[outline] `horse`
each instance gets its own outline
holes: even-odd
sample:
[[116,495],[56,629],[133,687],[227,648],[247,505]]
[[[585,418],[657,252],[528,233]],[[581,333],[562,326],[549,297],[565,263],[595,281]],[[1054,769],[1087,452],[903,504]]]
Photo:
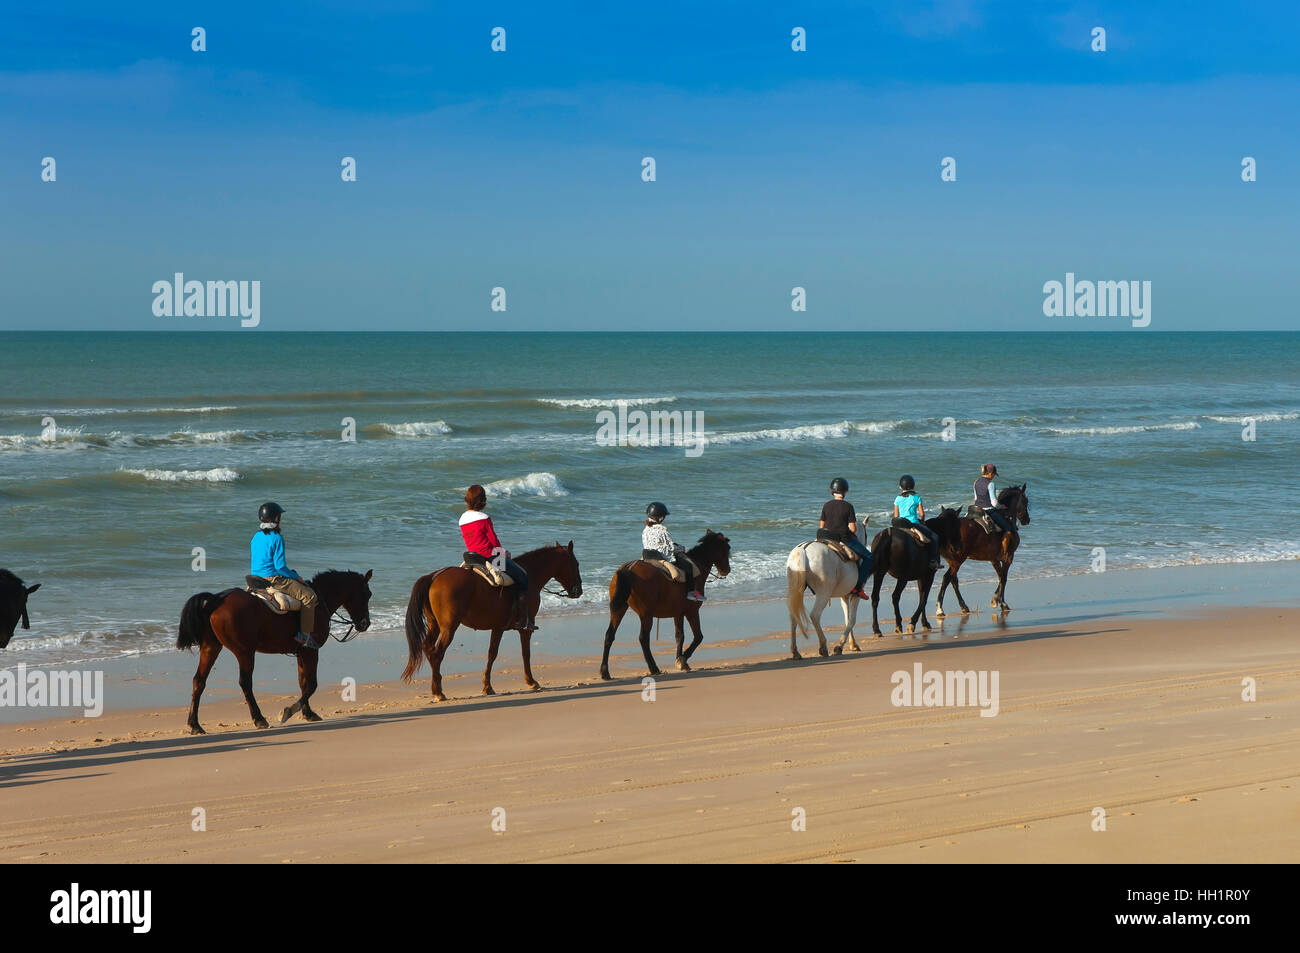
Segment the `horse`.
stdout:
[[[446,701],[442,688],[441,663],[458,627],[464,625],[476,630],[489,630],[491,634],[486,665],[483,676],[482,695],[495,695],[489,678],[502,636],[514,621],[513,600],[508,587],[494,587],[473,570],[456,567],[446,567],[416,579],[404,619],[410,657],[401,677],[409,682],[427,656],[432,669],[431,689],[434,702]],[[542,588],[554,578],[565,589],[563,595],[576,599],[582,595],[582,585],[578,563],[571,540],[566,547],[557,542],[525,553],[513,560],[528,574],[528,589],[523,595],[531,619],[536,617]],[[526,685],[534,691],[542,689],[530,670],[530,632],[515,628],[519,631]]]
[[[930,567],[929,547],[921,546],[908,532],[890,527],[878,533],[874,539],[871,548],[874,562],[873,569],[872,610],[874,635],[881,636],[878,622],[878,609],[879,595],[884,575],[888,573],[898,580],[892,595],[895,618],[895,633],[903,632],[899,604],[901,594],[908,581],[917,581],[919,597],[917,609],[910,618],[907,630],[908,634],[914,633],[916,622],[919,616],[924,630],[930,631],[932,627],[925,615],[924,609],[936,570]],[[925,525],[939,536],[940,550],[956,541],[960,518],[956,510],[942,507],[938,516],[925,520]]]
[[16,628],[20,621],[23,629],[30,629],[27,606],[27,597],[40,588],[40,582],[28,587],[14,574],[6,569],[0,569],[0,649],[7,647],[13,636]]
[[[192,596],[183,607],[176,644],[177,649],[199,648],[199,662],[193,681],[193,694],[187,722],[191,734],[205,734],[198,720],[198,707],[209,674],[224,645],[235,655],[239,668],[239,682],[256,728],[269,727],[251,691],[255,653],[297,654],[301,697],[283,710],[279,721],[283,723],[299,710],[310,723],[322,720],[310,707],[309,700],[316,689],[319,649],[310,649],[295,642],[299,623],[298,612],[274,613],[261,599],[237,587],[214,594],[203,592]],[[331,617],[343,608],[349,616],[343,620],[361,633],[369,629],[370,571],[364,573],[330,570],[318,574],[308,583],[319,599],[314,633],[310,633],[322,649],[328,640]]]
[[[674,619],[677,668],[685,673],[691,671],[688,661],[703,639],[699,619],[700,603],[688,600],[685,582],[673,582],[659,569],[642,560],[635,560],[619,568],[609,582],[610,622],[605,635],[600,677],[610,681],[609,654],[618,626],[630,607],[640,618],[639,641],[651,676],[661,675],[650,649],[649,635],[653,620],[660,618]],[[730,540],[725,535],[708,529],[697,545],[685,553],[699,570],[698,587],[701,593],[715,565],[719,578],[729,575]],[[683,619],[690,624],[694,640],[683,652]]]
[[[946,589],[950,583],[964,615],[970,612],[960,593],[957,574],[964,561],[973,559],[992,563],[999,581],[989,605],[1004,612],[1011,610],[1005,601],[1005,589],[1010,567],[1019,544],[1019,533],[1015,531],[990,535],[971,517],[961,517],[959,539],[943,553],[949,565],[942,579],[937,598],[936,618],[945,617],[942,602]],[[1012,523],[1026,526],[1030,524],[1027,484],[1005,488],[998,493],[997,506]]]
[[[845,622],[844,634],[832,654],[841,655],[847,639],[853,651],[861,651],[852,633],[860,598],[847,596],[857,584],[858,562],[845,562],[829,548],[815,542],[798,545],[789,555],[786,566],[787,578],[787,606],[789,611],[791,656],[794,661],[802,658],[797,649],[795,637],[797,627],[807,639],[809,625],[813,626],[819,641],[819,655],[828,656],[826,639],[820,624],[821,615],[832,598],[841,599]],[[866,517],[857,523],[856,534],[859,541],[865,545]],[[812,613],[806,612],[804,602],[805,588],[815,595]]]

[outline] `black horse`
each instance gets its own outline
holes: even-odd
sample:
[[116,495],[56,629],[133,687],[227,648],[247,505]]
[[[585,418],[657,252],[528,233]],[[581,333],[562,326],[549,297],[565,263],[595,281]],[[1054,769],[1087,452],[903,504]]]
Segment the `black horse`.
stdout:
[[[904,530],[891,527],[880,531],[872,541],[873,570],[872,607],[874,635],[881,636],[878,620],[878,604],[881,585],[886,572],[899,580],[893,590],[892,599],[895,617],[895,634],[903,631],[899,604],[902,591],[909,581],[917,581],[919,596],[918,607],[910,618],[906,633],[913,634],[918,616],[925,631],[933,629],[925,615],[925,606],[937,569],[931,568],[929,548],[919,544],[912,535]],[[960,537],[960,516],[956,510],[942,507],[938,515],[924,521],[925,525],[938,536],[940,549],[951,546]]]
[[23,629],[30,629],[27,606],[27,597],[41,587],[39,583],[28,587],[15,575],[7,569],[0,569],[0,649],[8,646],[20,621]]

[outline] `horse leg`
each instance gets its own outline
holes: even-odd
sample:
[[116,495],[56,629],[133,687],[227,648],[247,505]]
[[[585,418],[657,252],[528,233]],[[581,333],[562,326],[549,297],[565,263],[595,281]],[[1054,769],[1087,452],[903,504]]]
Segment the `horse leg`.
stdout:
[[[826,637],[820,623],[821,617],[831,597],[824,593],[817,593],[810,616],[819,644],[818,654],[826,658],[829,654]],[[829,586],[823,588],[829,589]]]
[[931,631],[932,627],[925,613],[925,608],[933,583],[934,573],[930,572],[924,579],[917,580],[918,596],[918,608],[911,618],[909,629],[914,629],[916,621],[919,615],[923,631]]
[[609,655],[617,629],[627,611],[627,606],[625,605],[620,608],[610,608],[610,622],[606,631],[600,673],[600,677],[604,680],[611,680],[609,669]]
[[960,591],[958,572],[965,560],[960,559],[955,561],[950,561],[945,576],[945,581],[950,580],[953,592],[957,599],[963,616],[970,614],[970,610],[968,606],[965,602]]
[[434,702],[446,701],[446,697],[442,690],[441,663],[452,640],[459,622],[455,621],[444,627],[439,624],[440,633],[435,644],[426,641],[425,650],[432,669],[431,691]]
[[872,625],[873,633],[878,637],[882,635],[878,622],[878,606],[881,586],[883,579],[883,573],[879,573],[874,576],[871,598],[872,608]]
[[269,726],[258,705],[252,691],[252,677],[254,666],[254,652],[247,649],[236,651],[232,649],[235,653],[239,666],[239,684],[246,700],[255,726],[259,728],[265,728]]
[[842,597],[841,601],[845,620],[845,630],[840,642],[834,650],[834,654],[842,654],[843,648],[846,641],[851,649],[856,652],[861,650],[853,634],[853,629],[856,622],[856,615],[859,599]]
[[952,572],[950,560],[947,570],[945,570],[936,599],[936,607],[935,614],[937,619],[943,619],[945,615],[943,607],[943,600],[944,594],[950,582]]
[[222,644],[216,639],[202,641],[200,648],[200,654],[199,661],[193,681],[192,700],[188,715],[187,724],[192,734],[205,734],[198,720],[198,710],[201,696],[206,685],[207,678],[216,660],[222,649]]
[[520,631],[521,649],[526,685],[534,691],[540,691],[542,686],[535,680],[531,668],[530,660],[531,648],[531,638],[530,633]]
[[684,615],[678,615],[674,617],[674,626],[676,657],[676,664],[679,670],[690,671],[689,667],[686,663],[683,653],[684,631]]
[[1005,597],[1006,586],[1011,565],[1010,559],[999,563],[999,577],[1000,581],[998,589],[998,597],[1002,612],[1009,611],[1011,607],[1007,604]]
[[[899,579],[894,588],[892,595],[892,601],[895,617],[895,634],[903,634],[900,605],[900,600],[902,592],[906,586],[907,580],[903,579]],[[911,634],[910,629],[908,634]]]
[[491,633],[486,666],[484,672],[482,694],[491,696],[496,694],[490,683],[490,675],[492,666],[497,656],[500,642],[504,630],[494,628]]
[[647,615],[640,618],[641,627],[638,638],[647,666],[650,675],[655,676],[662,674],[654,660],[650,647],[650,631],[654,621],[653,616]]
[[309,703],[310,696],[314,693],[317,687],[317,667],[319,656],[318,651],[300,650],[298,655],[299,684],[301,693],[299,699],[282,711],[280,723],[286,722],[294,714],[301,711],[305,720],[312,722],[318,721],[322,718],[312,710]]
[[693,613],[687,614],[686,619],[691,628],[693,635],[692,641],[686,650],[683,656],[683,671],[690,671],[689,666],[685,664],[703,640],[702,632],[699,621],[698,608]]

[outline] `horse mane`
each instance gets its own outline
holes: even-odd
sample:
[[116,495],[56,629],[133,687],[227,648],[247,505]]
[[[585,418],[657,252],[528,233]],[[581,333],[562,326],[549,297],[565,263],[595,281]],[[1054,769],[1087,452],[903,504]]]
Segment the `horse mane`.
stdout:
[[13,573],[6,569],[0,569],[0,591],[6,595],[13,595],[25,589],[25,587],[21,580]]
[[520,559],[525,559],[532,556],[543,553],[547,550],[567,550],[568,546],[557,542],[532,549],[515,558],[516,563]]
[[322,585],[332,591],[335,586],[343,584],[347,577],[359,575],[353,571],[343,571],[331,569],[316,574],[308,584],[312,590],[320,594]]
[[725,543],[729,545],[729,539],[723,534],[710,529],[698,540],[697,544],[688,551],[688,555],[704,549],[707,544],[715,539],[720,539]]
[[1018,495],[1022,492],[1020,485],[1011,485],[999,491],[997,497],[997,505],[1002,505],[1014,494]]

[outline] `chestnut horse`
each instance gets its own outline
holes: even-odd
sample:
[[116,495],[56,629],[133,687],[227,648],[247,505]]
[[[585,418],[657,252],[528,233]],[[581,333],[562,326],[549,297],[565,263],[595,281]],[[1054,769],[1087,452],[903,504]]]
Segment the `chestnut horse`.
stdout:
[[20,621],[23,629],[30,629],[27,606],[27,597],[41,587],[39,583],[28,587],[15,575],[7,569],[0,569],[0,648],[7,648]]
[[[892,599],[895,617],[895,633],[902,633],[902,623],[899,604],[902,592],[909,581],[916,581],[919,596],[917,609],[910,618],[906,633],[913,634],[919,616],[924,631],[933,629],[923,611],[937,569],[930,568],[930,553],[928,547],[921,546],[908,531],[891,527],[880,531],[873,540],[871,548],[873,559],[872,617],[874,635],[881,636],[878,620],[879,595],[884,575],[888,573],[898,580],[893,590]],[[955,543],[958,536],[960,518],[956,510],[941,506],[939,515],[924,521],[925,526],[938,536],[940,554]]]
[[[970,612],[960,593],[957,574],[963,562],[969,559],[992,562],[999,581],[989,605],[1002,611],[1008,611],[1010,607],[1005,601],[1005,589],[1009,571],[1020,540],[1018,532],[1001,532],[991,536],[971,517],[961,517],[960,537],[955,545],[946,548],[943,554],[949,563],[937,595],[936,618],[944,618],[942,602],[945,590],[951,584],[964,616]],[[997,507],[1012,524],[1029,525],[1030,521],[1026,484],[1004,488],[998,494]]]
[[[510,587],[494,587],[474,571],[457,567],[447,567],[421,577],[414,583],[406,615],[405,627],[409,650],[409,660],[402,674],[403,681],[409,681],[427,656],[432,669],[431,689],[434,702],[446,701],[442,688],[441,663],[458,627],[464,625],[472,629],[491,631],[487,662],[483,676],[483,695],[495,695],[490,680],[491,668],[497,656],[502,635],[514,622]],[[558,543],[522,554],[513,560],[528,574],[528,589],[524,596],[530,618],[535,618],[544,586],[554,578],[564,589],[563,595],[576,599],[582,595],[582,585],[578,563],[571,540],[566,547]],[[531,671],[530,656],[531,633],[516,628],[519,632],[526,684],[535,691],[541,690]]]
[[[649,634],[654,620],[658,618],[674,619],[677,667],[682,671],[690,672],[688,660],[703,639],[699,621],[700,603],[687,600],[686,582],[673,582],[659,569],[642,560],[636,560],[618,568],[610,582],[610,622],[606,632],[600,674],[601,679],[611,680],[608,661],[617,628],[630,607],[640,618],[639,641],[651,676],[661,674],[650,651]],[[701,593],[715,565],[720,578],[729,574],[730,541],[727,537],[710,529],[686,555],[699,568],[700,576],[696,581]],[[688,621],[694,636],[689,648],[683,651],[683,620]]]
[[[299,621],[299,612],[275,613],[259,598],[242,589],[231,589],[215,594],[205,592],[194,595],[185,604],[180,621],[176,648],[183,649],[199,648],[199,663],[193,681],[193,693],[187,721],[191,734],[205,734],[198,720],[199,702],[209,674],[224,645],[235,655],[239,668],[239,682],[256,728],[269,727],[251,691],[255,653],[297,654],[301,696],[281,713],[281,724],[299,710],[308,722],[322,720],[310,707],[309,699],[316,689],[319,649],[308,649],[295,642]],[[313,638],[322,649],[328,640],[331,617],[341,609],[346,609],[349,618],[342,619],[361,633],[369,627],[370,571],[364,573],[332,570],[320,573],[308,583],[319,599]]]

